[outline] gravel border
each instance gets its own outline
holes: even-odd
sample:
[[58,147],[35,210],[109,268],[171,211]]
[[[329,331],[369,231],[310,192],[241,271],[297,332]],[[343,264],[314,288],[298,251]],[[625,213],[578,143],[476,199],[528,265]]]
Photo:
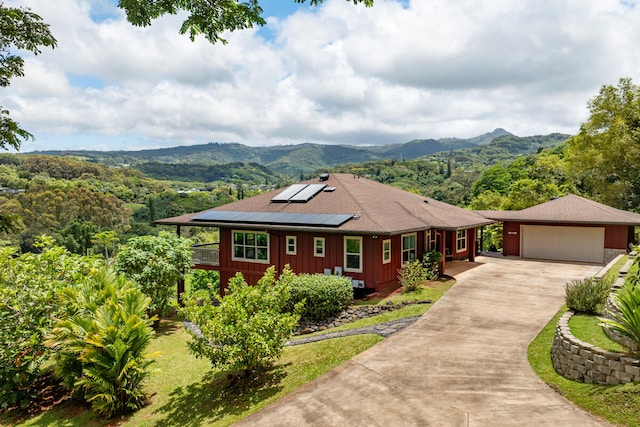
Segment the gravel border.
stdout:
[[287,341],[286,346],[292,346],[310,343],[335,338],[365,334],[375,334],[386,338],[414,324],[421,316],[412,316],[365,327],[351,329],[323,334]]

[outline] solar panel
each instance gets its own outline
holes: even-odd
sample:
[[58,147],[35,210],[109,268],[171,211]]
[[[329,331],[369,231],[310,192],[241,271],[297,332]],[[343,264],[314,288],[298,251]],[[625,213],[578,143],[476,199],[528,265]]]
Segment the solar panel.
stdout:
[[290,198],[294,196],[307,187],[308,187],[308,184],[293,184],[287,188],[271,199],[272,202],[288,202]]
[[327,185],[325,184],[311,184],[290,198],[289,201],[294,202],[300,202],[305,203],[315,196],[317,194],[323,190]]
[[247,212],[225,211],[207,211],[192,217],[192,221],[204,221],[234,223],[259,224],[286,225],[325,226],[340,226],[354,217],[350,214],[314,214],[292,213],[264,212]]

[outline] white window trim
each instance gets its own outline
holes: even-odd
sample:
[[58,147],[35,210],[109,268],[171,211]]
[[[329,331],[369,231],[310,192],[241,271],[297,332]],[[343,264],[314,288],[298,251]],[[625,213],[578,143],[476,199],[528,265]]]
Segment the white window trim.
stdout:
[[[457,230],[456,235],[456,252],[458,253],[463,252],[467,250],[467,230],[465,229],[463,230]],[[463,242],[463,246],[460,250],[459,248],[459,244],[458,244],[461,240]],[[464,237],[460,237],[460,233],[462,233]]]
[[[285,251],[287,255],[297,255],[297,236],[293,236],[289,235],[285,238],[286,243],[285,244],[286,246]],[[291,252],[289,249],[289,245],[290,247],[289,240],[292,239],[293,250]]]
[[[314,237],[313,242],[313,251],[314,257],[325,257],[326,250],[325,249],[325,238],[323,237]],[[320,255],[316,250],[320,247],[316,245],[318,244],[316,243],[321,242],[322,253]]]
[[[251,230],[232,230],[231,235],[231,249],[232,261],[244,262],[264,264],[270,264],[270,237],[269,233],[262,232]],[[258,234],[267,235],[267,247],[266,245],[267,253],[267,258],[268,259],[264,260],[241,258],[235,256],[235,249],[234,234],[237,233],[244,233],[242,234],[250,233],[258,235]]]
[[[363,245],[363,236],[344,236],[343,242],[344,246],[344,271],[347,272],[362,273],[363,269],[363,254],[364,250]],[[359,240],[360,244],[359,263],[359,267],[356,269],[347,267],[348,263],[347,262],[347,240]]]
[[425,231],[425,250],[427,251],[438,250],[437,245],[437,234],[435,229],[429,229]]
[[414,261],[415,259],[416,261],[418,252],[417,251],[417,233],[407,233],[409,234],[405,234],[401,235],[401,259],[403,264],[405,263],[404,258],[404,253],[407,252],[411,251],[411,249],[404,249],[404,239],[405,237],[414,236],[415,238],[415,245],[413,249],[412,249],[415,255]]
[[[392,255],[391,254],[391,239],[387,239],[382,241],[382,262],[383,264],[387,264],[391,262]],[[387,244],[387,242],[389,246],[388,253],[385,253],[385,244]]]

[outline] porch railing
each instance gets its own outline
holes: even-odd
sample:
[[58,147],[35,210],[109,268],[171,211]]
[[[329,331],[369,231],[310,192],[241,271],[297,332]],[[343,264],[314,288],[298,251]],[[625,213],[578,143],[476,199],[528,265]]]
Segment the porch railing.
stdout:
[[206,243],[192,246],[193,253],[192,258],[194,264],[199,265],[218,266],[220,265],[219,250],[219,243]]

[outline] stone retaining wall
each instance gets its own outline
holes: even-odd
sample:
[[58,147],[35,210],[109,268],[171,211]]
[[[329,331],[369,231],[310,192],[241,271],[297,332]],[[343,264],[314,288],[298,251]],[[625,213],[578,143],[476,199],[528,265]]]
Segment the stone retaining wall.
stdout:
[[557,325],[551,352],[553,364],[557,372],[568,378],[579,382],[616,385],[640,380],[640,360],[626,354],[610,352],[577,339],[571,332],[568,323],[574,313],[570,311],[562,316]]
[[[614,385],[637,381],[640,381],[640,360],[629,354],[610,352],[580,340],[571,333],[568,323],[575,312],[569,311],[562,316],[557,325],[551,352],[553,365],[557,372],[566,377],[579,382]],[[612,297],[624,284],[624,279],[632,264],[636,253],[631,253],[629,259],[621,269],[618,278],[612,287],[611,293],[606,301],[604,317],[613,318],[607,311],[618,311],[612,301]],[[605,328],[605,333],[612,339],[631,349],[637,349],[636,345],[630,340]],[[615,263],[615,259],[602,271],[595,276],[602,279],[608,270]]]

